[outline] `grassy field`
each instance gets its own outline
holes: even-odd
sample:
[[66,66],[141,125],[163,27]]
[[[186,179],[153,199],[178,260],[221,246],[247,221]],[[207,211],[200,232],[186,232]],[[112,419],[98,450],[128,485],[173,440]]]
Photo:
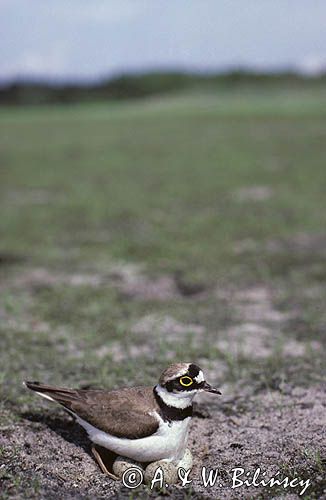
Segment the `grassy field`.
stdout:
[[[240,463],[249,468],[257,462],[272,473],[276,466],[289,474],[312,478],[305,498],[319,498],[322,493],[322,411],[321,390],[325,325],[326,236],[325,157],[326,90],[261,89],[219,94],[183,95],[117,104],[111,103],[65,107],[1,109],[0,114],[1,206],[0,231],[0,316],[1,446],[3,498],[103,498],[107,491],[128,498],[129,493],[101,476],[88,453],[85,437],[75,429],[62,411],[38,400],[21,386],[23,378],[73,386],[107,386],[153,384],[164,367],[172,361],[192,360],[203,366],[210,382],[221,386],[224,395],[219,401],[201,400],[210,417],[195,420],[198,440],[191,445],[198,457],[209,441],[210,452],[206,460],[225,471]],[[251,442],[247,432],[254,417],[261,425],[262,440]],[[195,481],[192,491],[175,490],[172,495],[199,497],[205,493]],[[224,439],[205,434],[205,429],[223,429]],[[247,494],[272,496],[272,491],[256,490]],[[67,455],[67,463],[55,451],[57,446]],[[232,498],[226,486],[220,498]],[[47,456],[41,443],[49,445]],[[149,494],[144,487],[138,495]]]

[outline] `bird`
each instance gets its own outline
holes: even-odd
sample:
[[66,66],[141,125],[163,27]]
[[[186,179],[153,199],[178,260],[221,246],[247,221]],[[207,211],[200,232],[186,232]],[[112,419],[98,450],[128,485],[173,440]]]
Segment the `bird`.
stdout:
[[193,411],[193,398],[200,392],[204,391],[215,394],[222,394],[219,390],[206,382],[203,372],[195,363],[174,363],[165,369],[154,387],[146,387],[142,386],[121,388],[111,390],[101,389],[73,389],[58,387],[25,380],[24,385],[44,398],[62,405],[86,431],[92,443],[92,452],[102,471],[112,477],[104,462],[100,449],[104,448],[116,454],[141,463],[149,463],[162,460],[179,464],[185,455],[189,426]]

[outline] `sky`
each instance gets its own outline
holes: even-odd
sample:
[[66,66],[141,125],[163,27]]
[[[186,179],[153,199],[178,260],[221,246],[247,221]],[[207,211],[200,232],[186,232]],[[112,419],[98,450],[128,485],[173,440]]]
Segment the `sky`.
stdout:
[[0,80],[5,81],[20,78],[63,80],[67,81],[84,80],[89,81],[124,73],[163,69],[174,69],[204,71],[219,71],[241,66],[259,70],[272,70],[289,67],[312,74],[326,68],[326,0],[0,0]]

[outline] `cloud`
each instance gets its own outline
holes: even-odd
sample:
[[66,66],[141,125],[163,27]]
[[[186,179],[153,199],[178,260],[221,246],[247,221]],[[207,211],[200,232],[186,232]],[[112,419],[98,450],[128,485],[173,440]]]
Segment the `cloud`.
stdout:
[[298,71],[303,74],[309,76],[316,76],[325,73],[326,69],[326,57],[319,54],[310,54],[303,57],[295,66]]
[[24,50],[17,59],[9,61],[1,65],[1,71],[3,76],[17,77],[27,75],[32,78],[37,77],[49,76],[54,78],[59,77],[63,73],[69,71],[69,59],[68,54],[63,44],[59,44],[46,50],[38,49],[40,50]]
[[[294,10],[292,0],[266,0],[238,1],[236,11],[229,0],[207,0],[203,2],[196,0],[57,0],[0,0],[0,13],[1,35],[0,79],[8,79],[20,75],[28,77],[47,76],[65,79],[78,78],[93,78],[125,71],[163,67],[207,69],[213,70],[238,65],[265,68],[294,67],[298,60],[304,71],[317,72],[323,63],[314,54],[326,54],[326,41],[324,25],[326,10],[325,0],[315,0],[313,8],[310,0],[299,0]],[[304,54],[313,54],[301,63]]]

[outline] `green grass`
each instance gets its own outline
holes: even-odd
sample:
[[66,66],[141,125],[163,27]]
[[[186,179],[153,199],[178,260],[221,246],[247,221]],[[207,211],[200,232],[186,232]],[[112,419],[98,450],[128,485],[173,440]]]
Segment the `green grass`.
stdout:
[[[138,383],[153,383],[161,369],[172,360],[205,360],[208,368],[224,367],[223,376],[213,383],[226,383],[238,393],[251,387],[254,393],[283,390],[284,384],[307,386],[321,381],[323,354],[321,349],[311,351],[310,340],[324,342],[325,310],[325,271],[326,184],[324,135],[326,120],[326,89],[256,89],[206,95],[192,94],[130,102],[0,110],[1,214],[0,237],[0,384],[1,390],[0,427],[19,425],[24,413],[35,407],[33,396],[23,389],[21,382],[26,378],[71,386],[86,385],[113,387]],[[248,354],[224,352],[215,344],[225,330],[236,322],[233,292],[255,285],[271,290],[276,310],[295,313],[280,326],[270,326],[276,341],[268,356],[258,360]],[[140,296],[128,297],[117,288],[111,273],[117,262],[142,266],[143,274],[152,279],[180,272],[186,283],[204,285],[205,296],[173,296],[164,300]],[[192,330],[169,338],[155,330],[149,333],[133,333],[132,326],[149,313],[169,316],[184,324],[200,324],[206,332],[198,336]],[[12,451],[13,472],[7,476],[7,496],[30,487],[37,497],[39,486],[19,471],[19,461]],[[281,355],[281,346],[289,339],[308,345],[304,353],[290,359]],[[101,286],[75,285],[68,279],[76,273],[103,277]],[[117,361],[113,349],[115,345],[132,354],[125,359]],[[247,412],[244,399],[232,404],[232,412]],[[263,188],[266,199],[254,199],[253,187]],[[32,276],[40,267],[49,275],[39,281]],[[135,358],[132,348],[150,347]]]
[[[318,231],[325,223],[323,128],[326,111],[318,95],[306,117],[299,112],[307,103],[289,94],[286,98],[252,96],[234,98],[247,104],[244,109],[240,106],[238,112],[233,99],[229,97],[220,104],[218,96],[203,99],[162,101],[159,106],[155,100],[146,103],[115,106],[104,105],[84,106],[66,109],[10,110],[1,112],[2,191],[1,224],[3,250],[59,261],[86,259],[104,262],[110,257],[145,262],[154,269],[171,269],[191,266],[208,274],[224,274],[226,265],[239,267],[238,259],[232,258],[232,243],[243,238],[253,238],[261,241],[267,238],[276,238],[300,231]],[[272,198],[264,203],[235,203],[233,195],[236,188],[253,185],[269,185],[274,192]],[[251,263],[250,271],[258,272],[255,263]],[[263,113],[260,105],[266,103]]]
[[[200,348],[189,341],[187,347],[176,339],[176,356],[187,355],[211,358],[219,355],[210,345],[219,332],[233,318],[226,304],[218,305],[213,295],[204,303],[173,300],[162,303],[153,301],[128,301],[109,285],[98,288],[50,285],[37,289],[22,285],[15,287],[13,277],[36,267],[45,267],[52,273],[94,272],[103,274],[116,260],[143,264],[148,274],[157,275],[181,270],[188,279],[204,283],[208,286],[243,286],[259,282],[267,286],[285,286],[285,309],[290,302],[291,291],[308,282],[312,285],[323,277],[310,274],[325,263],[325,257],[313,249],[302,257],[286,247],[277,256],[266,250],[270,242],[289,241],[299,233],[314,235],[321,232],[326,223],[324,134],[326,111],[324,89],[267,90],[263,88],[206,95],[194,94],[117,104],[108,103],[58,107],[2,109],[0,113],[1,196],[1,253],[26,259],[12,267],[2,265],[2,275],[9,283],[4,292],[4,308],[6,315],[20,321],[20,327],[3,327],[4,357],[3,370],[9,379],[14,369],[13,386],[22,375],[52,376],[76,382],[81,370],[86,370],[85,379],[102,381],[109,355],[99,362],[92,351],[111,341],[137,343],[141,339],[130,336],[129,327],[141,316],[151,311],[169,314],[185,322],[199,322],[208,328],[207,338]],[[111,363],[108,385],[128,381],[138,370],[137,362],[131,360],[122,370]],[[322,313],[316,316],[313,301],[300,296],[307,323],[314,317],[312,334],[320,335]],[[269,196],[264,200],[241,199],[239,191],[253,186],[267,187]],[[69,370],[65,369],[64,346],[69,343],[82,357],[69,359]],[[163,367],[171,345],[161,338],[157,358]],[[29,324],[35,320],[49,323],[51,332],[37,331]],[[254,242],[253,249],[239,254],[234,247],[246,240]],[[240,369],[230,360],[224,360],[230,368],[230,377]],[[155,373],[155,363],[147,366],[148,379]],[[57,353],[58,341],[64,347]]]

